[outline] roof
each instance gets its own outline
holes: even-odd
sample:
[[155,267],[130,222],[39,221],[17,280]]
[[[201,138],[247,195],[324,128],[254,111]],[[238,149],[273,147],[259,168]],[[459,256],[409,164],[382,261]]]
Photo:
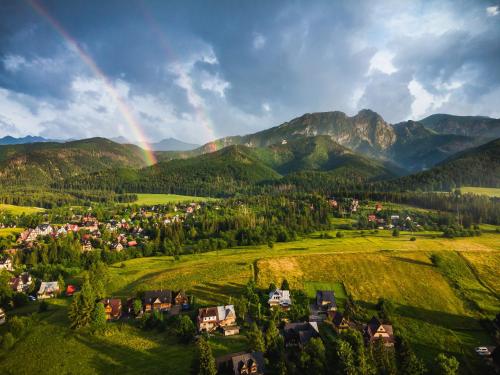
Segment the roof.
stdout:
[[342,313],[340,311],[336,311],[334,316],[333,317],[333,324],[338,327],[342,323],[343,319],[344,318]]
[[306,344],[311,338],[315,337],[319,337],[319,330],[317,322],[303,322],[299,323],[291,323],[285,324],[284,331],[285,335],[285,339],[289,341],[293,341],[298,340],[302,344]]
[[59,291],[59,286],[57,281],[52,281],[50,282],[42,282],[40,286],[40,288],[38,292],[39,294],[57,292],[55,291]]
[[271,300],[275,298],[275,297],[279,297],[279,303],[282,304],[291,304],[290,294],[289,290],[285,290],[277,289],[269,293],[269,300]]
[[154,303],[157,299],[162,303],[171,303],[172,299],[172,291],[170,290],[155,290],[151,291],[145,291],[143,300],[145,304],[150,304]]
[[335,299],[334,292],[332,291],[323,291],[319,290],[321,291],[317,291],[317,298],[319,298],[323,301],[335,303]]
[[222,320],[226,319],[229,315],[233,315],[235,318],[236,316],[234,308],[234,305],[227,305],[225,306],[217,306],[217,312],[218,320]]
[[199,315],[198,313],[199,318],[209,317],[216,316],[217,318],[218,314],[218,308],[216,307],[209,307],[205,308],[200,308],[199,311]]
[[247,353],[233,356],[231,359],[233,366],[233,373],[239,375],[240,371],[243,366],[250,367],[255,363],[257,366],[257,374],[262,374],[264,370],[264,358],[263,353],[259,352],[254,352],[250,353]]

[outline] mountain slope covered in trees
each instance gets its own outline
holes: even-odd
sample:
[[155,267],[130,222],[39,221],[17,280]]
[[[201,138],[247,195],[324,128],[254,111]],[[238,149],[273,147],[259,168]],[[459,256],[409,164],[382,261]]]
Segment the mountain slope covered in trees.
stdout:
[[138,168],[146,166],[144,159],[144,151],[135,145],[121,145],[103,138],[92,138],[84,140],[62,143],[55,143],[51,142],[0,146],[0,183],[4,186],[19,185],[36,186],[48,185],[57,181],[78,176],[85,176],[86,174],[113,168],[125,167]]

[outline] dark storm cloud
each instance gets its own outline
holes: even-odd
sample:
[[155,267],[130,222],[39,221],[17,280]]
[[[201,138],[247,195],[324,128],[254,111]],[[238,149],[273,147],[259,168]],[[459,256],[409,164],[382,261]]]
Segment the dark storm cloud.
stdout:
[[[495,13],[496,1],[417,1],[401,2],[389,0],[383,2],[279,1],[236,2],[95,1],[46,1],[38,3],[75,39],[82,50],[92,58],[137,117],[150,138],[174,136],[195,142],[204,142],[212,137],[251,132],[281,123],[305,112],[339,110],[352,114],[365,107],[373,109],[392,122],[415,118],[439,111],[500,116],[500,111],[496,102],[500,101],[500,15]],[[53,128],[69,136],[105,135],[111,132],[129,136],[127,125],[102,82],[82,59],[75,47],[27,2],[3,2],[0,6],[0,112],[9,132],[47,134]],[[4,134],[8,131],[4,125],[0,130]]]

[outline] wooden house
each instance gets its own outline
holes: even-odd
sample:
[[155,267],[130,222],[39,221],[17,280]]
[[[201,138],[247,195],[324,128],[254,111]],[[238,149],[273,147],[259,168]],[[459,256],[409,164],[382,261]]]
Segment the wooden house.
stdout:
[[337,305],[334,293],[333,291],[325,290],[320,290],[316,292],[316,305],[320,313],[326,313],[337,310]]
[[120,252],[121,251],[124,249],[123,245],[121,243],[117,242],[118,243],[113,243],[110,245],[110,249],[114,251]]
[[19,293],[23,292],[27,293],[30,287],[33,283],[31,275],[27,272],[23,272],[22,274],[16,277],[11,278],[10,281],[10,285],[13,291]]
[[172,290],[154,290],[152,291],[148,291],[144,292],[144,296],[142,300],[143,306],[145,312],[156,311],[166,311],[170,309],[172,305]]
[[11,258],[7,256],[4,256],[4,257],[0,259],[0,271],[4,270],[9,271],[13,271],[13,263]]
[[310,339],[320,337],[319,330],[317,322],[305,322],[301,323],[289,323],[285,324],[284,330],[285,346],[290,347],[296,347],[294,346],[302,347],[309,342]]
[[363,333],[365,339],[369,344],[379,339],[383,340],[385,346],[394,346],[394,340],[393,329],[392,325],[384,324],[376,317],[372,317],[372,318],[364,328]]
[[0,325],[4,324],[5,322],[6,324],[6,315],[5,311],[1,308],[0,309]]
[[234,353],[222,356],[217,358],[216,361],[218,373],[222,374],[241,375],[263,375],[265,372],[265,364],[264,357],[262,352],[255,352],[249,353],[241,352],[239,353]]
[[[210,332],[220,327],[221,328],[226,327],[235,326],[236,322],[236,314],[233,305],[227,305],[225,306],[221,306],[204,308],[200,308],[197,321],[199,331],[205,331]],[[227,332],[230,332],[229,328]],[[239,333],[239,327],[238,330]]]
[[106,315],[106,319],[109,320],[116,320],[120,318],[122,313],[122,304],[121,299],[115,298],[107,298],[109,299],[104,299],[100,301],[104,304]]
[[189,305],[189,301],[188,297],[184,291],[182,289],[181,291],[175,292],[173,294],[173,303],[176,305],[187,306]]
[[331,315],[329,314],[332,320],[332,324],[335,330],[339,333],[346,330],[350,328],[350,324],[347,318],[339,311],[333,311]]

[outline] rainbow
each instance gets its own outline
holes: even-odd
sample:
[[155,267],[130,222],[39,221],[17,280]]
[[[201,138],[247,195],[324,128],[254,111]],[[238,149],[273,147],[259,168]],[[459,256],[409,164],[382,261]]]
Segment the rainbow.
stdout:
[[[155,33],[160,45],[164,52],[167,60],[170,60],[174,62],[179,60],[170,46],[166,35],[162,30],[153,14],[149,10],[144,2],[140,0],[139,4],[141,7],[142,12],[147,24],[153,33]],[[197,94],[194,94],[187,89],[184,89],[187,91],[188,101],[195,111],[195,116],[197,121],[205,130],[210,138],[210,142],[216,139],[215,133],[208,115],[207,115],[203,106],[195,100],[191,100],[190,97]]]
[[38,0],[27,0],[34,10],[41,16],[48,21],[51,26],[73,47],[80,57],[83,62],[88,66],[98,79],[100,79],[104,84],[106,91],[112,98],[115,102],[119,110],[142,149],[144,154],[144,160],[148,165],[152,165],[158,163],[154,153],[150,148],[148,139],[143,130],[140,124],[135,117],[132,110],[121,96],[112,85],[111,81],[97,65],[90,55],[83,50],[78,43],[48,11],[39,4]]

